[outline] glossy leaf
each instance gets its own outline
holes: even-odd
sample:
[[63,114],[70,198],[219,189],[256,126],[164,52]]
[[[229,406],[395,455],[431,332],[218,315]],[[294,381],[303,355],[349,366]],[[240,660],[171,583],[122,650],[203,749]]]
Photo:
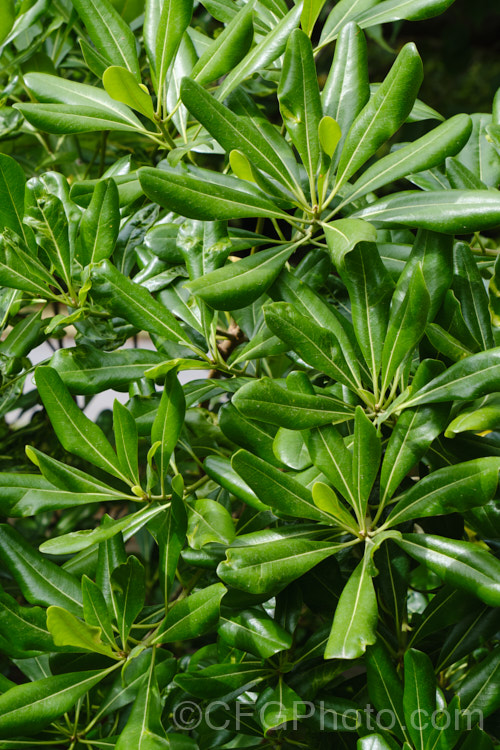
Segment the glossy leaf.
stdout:
[[394,194],[376,201],[368,207],[356,212],[354,216],[365,219],[377,226],[409,226],[427,229],[447,234],[468,234],[472,232],[494,228],[500,225],[500,199],[495,192],[478,190],[436,190],[428,192],[416,191],[408,191]]
[[267,658],[281,651],[291,648],[293,638],[282,627],[263,612],[249,610],[228,619],[222,616],[218,631],[219,636],[230,645],[251,653],[262,658]]
[[424,477],[398,500],[391,512],[388,521],[391,525],[426,516],[435,516],[455,512],[463,512],[472,507],[482,506],[491,500],[495,493],[498,482],[499,460],[495,458],[482,458],[440,469]]
[[326,424],[343,422],[352,418],[353,412],[351,408],[340,401],[327,395],[309,395],[291,391],[282,387],[270,379],[264,378],[258,381],[249,383],[238,390],[233,399],[233,405],[246,416],[290,429],[306,429]]
[[322,510],[315,505],[310,492],[294,479],[257,457],[246,451],[242,450],[234,454],[232,461],[232,467],[245,481],[252,489],[258,497],[280,515],[312,519],[328,524],[332,523],[332,518],[329,513]]
[[128,409],[115,399],[113,406],[113,423],[115,439],[115,445],[118,461],[121,469],[126,476],[137,485],[139,485],[138,442],[138,435],[136,423],[133,417]]
[[111,578],[111,589],[116,611],[118,615],[117,622],[123,649],[125,648],[131,629],[136,618],[140,613],[144,605],[145,597],[145,573],[143,565],[135,556],[131,555],[126,562],[117,567],[113,572]]
[[151,429],[151,444],[160,443],[159,449],[155,454],[155,461],[159,470],[161,484],[163,489],[169,466],[170,460],[177,442],[183,425],[185,412],[185,400],[183,391],[177,377],[177,372],[175,368],[167,373],[159,408]]
[[85,575],[82,578],[83,611],[85,622],[89,625],[99,629],[103,640],[108,644],[114,648],[115,642],[111,621],[104,596],[99,586]]
[[400,740],[404,738],[406,731],[402,694],[402,686],[395,667],[387,650],[380,638],[376,643],[366,648],[367,685],[370,699],[377,711],[391,711],[391,717],[395,719],[393,731]]
[[135,284],[118,271],[109,261],[104,261],[94,266],[92,273],[92,294],[109,309],[115,314],[123,317],[138,328],[176,342],[186,342],[186,335],[178,322],[173,315],[144,288],[139,285]]
[[461,708],[466,718],[470,716],[473,722],[480,721],[480,717],[486,717],[498,708],[499,702],[498,682],[500,669],[500,653],[497,647],[471,670],[461,683],[457,691],[461,704]]
[[353,486],[356,500],[355,508],[359,522],[362,523],[365,517],[372,488],[378,473],[381,455],[381,440],[375,427],[361,407],[357,406],[355,414],[353,455],[352,468]]
[[154,122],[154,112],[152,100],[148,93],[141,87],[137,81],[136,76],[126,68],[116,65],[106,68],[102,77],[104,88],[111,98],[116,101],[121,102]]
[[228,310],[238,309],[252,303],[275,281],[285,263],[293,252],[296,246],[287,244],[279,249],[271,248],[259,252],[215,270],[185,285],[191,292],[215,309]]
[[424,749],[433,731],[432,725],[428,720],[428,716],[433,716],[436,708],[436,681],[432,664],[428,655],[414,649],[409,649],[404,655],[404,686],[403,701],[407,730],[415,747]]
[[231,20],[224,29],[202,54],[192,70],[191,75],[199,84],[204,85],[209,83],[231,71],[245,56],[252,44],[253,38],[253,15],[254,5],[251,1],[245,5]]
[[34,735],[42,729],[74,706],[78,700],[103,679],[109,670],[102,671],[88,671],[72,672],[43,679],[21,685],[17,685],[0,696],[0,737],[7,738],[21,734]]
[[261,502],[252,490],[232,468],[230,460],[224,457],[214,456],[210,456],[205,459],[204,468],[208,476],[217,481],[220,485],[252,507],[258,510],[267,510],[268,506]]
[[314,464],[328,479],[333,485],[349,502],[353,508],[356,503],[353,479],[352,453],[346,448],[343,438],[337,429],[332,426],[326,425],[309,431],[306,438],[308,449]]
[[186,640],[200,636],[212,629],[219,619],[220,602],[227,590],[222,583],[215,583],[191,594],[183,600],[178,602],[169,610],[154,639],[154,643],[167,643],[179,640]]
[[196,176],[169,168],[158,169],[143,167],[137,170],[142,189],[149,198],[166,208],[189,218],[212,221],[250,217],[284,218],[284,212],[278,208],[263,194],[250,190],[248,184],[236,178],[227,177],[224,185],[213,180],[213,174],[207,170],[197,170]]
[[319,164],[320,150],[318,129],[322,114],[321,102],[311,42],[303,31],[296,29],[291,35],[287,44],[280,81],[277,93],[283,120],[292,141],[298,152],[311,180],[313,179]]
[[114,65],[123,66],[129,70],[140,80],[139,62],[137,58],[135,38],[130,28],[120,16],[108,0],[72,0],[73,5],[84,24],[91,40],[99,51]]
[[161,90],[166,84],[166,77],[169,66],[175,58],[184,33],[190,24],[193,10],[193,0],[166,0],[160,4],[161,12],[159,18],[155,19],[156,44],[155,49],[155,64],[157,93],[161,98]]
[[83,266],[106,259],[112,255],[118,235],[120,221],[118,192],[115,182],[111,179],[98,182],[94,191],[90,205],[83,214],[80,226],[80,246],[76,256]]
[[338,144],[334,162],[337,163],[348,132],[355,119],[366,104],[370,96],[368,73],[366,41],[364,35],[356,24],[351,22],[343,26],[336,43],[333,62],[322,92],[322,100],[323,112],[337,122],[341,132],[341,136]]
[[2,543],[0,547],[0,558],[4,566],[17,583],[26,600],[33,604],[60,606],[77,615],[81,615],[82,609],[82,599],[81,590],[76,579],[71,575],[51,561],[47,560],[39,553],[10,525],[5,524],[0,527],[0,538]]
[[172,496],[170,508],[166,510],[149,524],[149,529],[158,543],[159,551],[159,566],[164,600],[166,603],[175,580],[175,576],[180,554],[185,544],[187,527],[187,516],[185,507],[181,498],[174,492]]
[[494,340],[488,303],[488,296],[474,257],[468,245],[464,243],[457,243],[454,249],[454,273],[453,288],[460,302],[463,315],[466,323],[481,349],[486,350],[494,347]]
[[229,512],[225,507],[213,500],[207,499],[198,499],[190,507],[188,523],[187,536],[190,546],[196,549],[201,549],[205,544],[213,542],[228,545],[232,542],[235,536],[234,522]]
[[336,183],[337,189],[349,179],[376,151],[384,143],[396,132],[406,119],[412,108],[422,81],[422,63],[414,44],[407,44],[401,51],[385,80],[354,121],[346,137],[338,167]]
[[376,640],[376,630],[378,618],[377,600],[372,579],[368,572],[366,554],[350,577],[342,593],[336,610],[332,627],[324,655],[326,659],[336,658],[341,659],[353,659],[362,656],[368,645],[373,645]]
[[109,645],[105,644],[101,641],[101,631],[100,627],[95,627],[82,621],[66,610],[57,606],[50,606],[47,610],[47,627],[53,638],[56,645],[73,647],[78,650],[82,649],[88,651],[103,654],[106,656],[112,656],[112,652]]
[[464,591],[475,595],[491,606],[499,606],[500,598],[500,586],[499,582],[500,564],[491,553],[472,543],[447,539],[442,537],[425,534],[403,534],[402,539],[397,542],[407,553],[429,568],[446,582]]

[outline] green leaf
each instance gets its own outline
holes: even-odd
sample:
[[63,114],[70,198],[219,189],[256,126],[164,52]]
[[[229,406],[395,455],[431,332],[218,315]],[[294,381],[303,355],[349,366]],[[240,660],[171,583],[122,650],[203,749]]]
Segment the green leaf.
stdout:
[[303,6],[301,17],[301,27],[307,36],[311,36],[314,27],[322,8],[325,4],[325,0],[305,0]]
[[264,291],[274,282],[286,262],[296,248],[296,244],[287,244],[278,249],[274,247],[260,251],[254,254],[215,270],[185,285],[191,292],[215,309],[226,310],[239,309],[250,304],[261,296]]
[[10,595],[0,589],[0,642],[8,644],[8,653],[11,658],[20,659],[35,657],[44,652],[46,653],[59,650],[55,645],[46,625],[46,611],[40,607],[23,607]]
[[342,134],[341,130],[337,122],[332,118],[328,116],[324,116],[320,121],[318,127],[318,134],[321,147],[324,152],[328,157],[332,157],[340,141]]
[[175,58],[184,33],[190,24],[193,11],[193,0],[166,0],[160,4],[161,12],[159,18],[155,19],[156,42],[154,60],[156,72],[156,88],[160,103],[162,100],[162,90],[166,83],[167,72],[170,65]]
[[227,590],[222,583],[216,583],[195,592],[172,606],[153,639],[152,643],[166,643],[190,639],[200,636],[212,629],[219,619],[220,602]]
[[254,685],[267,677],[267,671],[263,669],[261,661],[246,661],[241,663],[221,663],[213,664],[203,669],[198,669],[194,672],[178,673],[175,678],[175,683],[192,695],[202,698],[218,698],[234,691],[240,693],[250,689]]
[[436,403],[457,400],[471,400],[491,392],[500,390],[500,365],[497,361],[500,357],[500,346],[474,355],[454,364],[421,388],[403,404],[403,409],[420,404]]
[[165,167],[161,169],[142,167],[137,171],[141,186],[148,198],[166,208],[189,218],[211,221],[253,217],[284,218],[288,216],[273,204],[269,198],[255,188],[251,191],[250,184],[233,177],[226,177],[224,184],[215,181],[213,171],[198,169],[195,175]]
[[244,59],[252,44],[254,31],[253,26],[253,20],[254,2],[249,2],[234,16],[224,29],[208,47],[203,53],[192,70],[191,75],[200,85],[208,84],[233,70],[237,64]]
[[94,627],[82,621],[66,610],[57,606],[50,606],[47,610],[47,627],[53,638],[55,645],[73,647],[79,650],[83,650],[101,654],[114,658],[113,653],[109,645],[103,643],[101,639],[101,631],[100,627]]
[[80,225],[80,241],[76,256],[77,260],[84,266],[109,258],[114,250],[118,235],[120,222],[118,189],[113,179],[109,179],[98,182],[92,196],[91,202],[83,214]]
[[393,135],[406,120],[414,104],[422,79],[422,62],[414,45],[410,43],[404,46],[383,83],[356,118],[346,137],[338,167],[336,183],[337,190]]
[[352,472],[354,493],[356,499],[355,508],[359,523],[363,524],[366,514],[371,491],[379,470],[381,455],[381,439],[374,425],[364,412],[361,406],[357,406],[355,415]]
[[376,201],[369,206],[356,212],[353,216],[367,220],[377,226],[385,227],[402,225],[427,229],[447,234],[467,234],[478,231],[484,231],[500,225],[500,198],[495,191],[471,190],[433,190],[428,192],[418,191],[407,191],[394,194]]
[[450,423],[445,431],[445,437],[452,438],[457,434],[466,431],[472,431],[478,433],[493,429],[500,423],[500,396],[497,394],[490,394],[479,400],[473,402],[466,408],[462,410]]
[[245,56],[227,76],[217,91],[217,98],[222,101],[243,81],[250,77],[255,72],[268,66],[284,53],[288,38],[291,33],[298,25],[303,7],[299,3],[283,17],[265,37],[251,50]]
[[418,561],[426,566],[447,583],[476,596],[490,606],[500,606],[500,562],[494,558],[492,554],[475,544],[426,534],[403,534],[402,539],[396,540],[399,546]]
[[412,356],[416,346],[424,334],[430,307],[430,296],[425,283],[422,266],[418,264],[415,268],[405,296],[401,301],[393,297],[387,331],[382,353],[382,392],[387,388],[395,376],[400,366]]
[[319,509],[329,514],[334,518],[336,523],[344,528],[348,531],[357,535],[358,531],[356,527],[356,523],[354,519],[348,511],[340,502],[334,491],[327,485],[322,482],[316,482],[312,488],[312,495],[314,503]]
[[454,270],[453,289],[459,299],[464,319],[480,348],[486,350],[494,347],[494,341],[487,293],[475,259],[468,245],[464,243],[457,243],[454,248]]
[[165,483],[165,478],[168,472],[169,463],[180,434],[184,422],[185,408],[185,400],[183,390],[178,380],[176,367],[167,373],[159,408],[151,429],[151,442],[153,446],[158,440],[161,446],[154,456],[158,468],[162,489]]
[[30,73],[25,76],[25,83],[41,104],[22,104],[17,107],[31,116],[30,122],[37,118],[43,124],[46,118],[47,125],[53,128],[50,132],[85,132],[89,130],[109,129],[131,131],[145,131],[140,121],[128,107],[112,99],[106,92],[99,88],[71,81],[43,73]]
[[[88,474],[72,466],[51,457],[30,446],[26,446],[25,451],[27,456],[40,470],[47,481],[52,483],[39,488],[43,493],[43,489],[51,490],[55,487],[73,493],[82,494],[88,496],[96,495],[118,498],[123,497],[123,493]],[[23,497],[24,502],[28,499]]]
[[234,522],[228,510],[219,503],[214,500],[206,499],[199,499],[190,505],[187,535],[189,545],[195,549],[201,549],[205,544],[213,542],[228,545],[232,542],[235,536]]
[[127,532],[137,531],[149,522],[148,521],[163,510],[164,506],[153,505],[146,508],[142,508],[137,512],[113,521],[106,525],[94,528],[75,531],[56,537],[47,540],[40,545],[40,549],[45,552],[56,555],[74,553],[103,542],[121,532]]
[[319,165],[320,154],[319,125],[322,116],[322,108],[311,42],[306,34],[301,29],[296,29],[292,33],[287,44],[280,81],[277,94],[283,121],[293,143],[297,150],[309,176],[312,185]]
[[401,20],[424,20],[440,14],[446,10],[455,0],[384,0],[375,7],[365,10],[361,15],[357,17],[357,22],[361,28],[365,28],[369,26]]
[[[380,497],[383,504],[392,497],[397,488],[411,469],[415,466],[425,454],[435,438],[441,433],[445,426],[448,418],[449,409],[448,405],[435,405],[431,406],[421,406],[406,410],[400,415],[388,441],[383,460],[380,477]],[[431,379],[437,373],[441,373],[444,368],[442,364],[433,360],[424,360],[417,371],[413,383],[415,388]]]
[[114,430],[116,451],[119,464],[122,471],[137,487],[140,483],[139,476],[138,453],[138,434],[135,420],[127,408],[115,399],[113,406],[113,424]]
[[427,654],[410,648],[404,655],[404,686],[403,701],[407,730],[415,747],[423,750],[434,731],[432,724],[428,719],[433,716],[436,709],[436,680],[432,664]]
[[[361,241],[353,249],[345,251],[338,263],[337,269],[348,290],[351,303],[351,311],[356,337],[371,374],[375,393],[378,393],[378,378],[382,361],[382,354],[385,342],[389,317],[388,302],[393,290],[393,284],[374,243]],[[333,248],[330,233],[327,237],[333,258],[339,257]]]
[[3,565],[17,583],[23,595],[28,602],[47,606],[54,605],[60,606],[77,615],[81,615],[82,609],[82,598],[80,586],[74,577],[52,562],[46,559],[37,551],[10,525],[4,524],[0,526],[0,559]]
[[273,441],[273,450],[277,459],[285,465],[296,470],[304,470],[312,464],[302,435],[300,432],[283,428],[279,428]]
[[164,361],[164,356],[157,352],[146,349],[126,349],[107,352],[85,345],[64,349],[60,349],[55,352],[50,361],[50,367],[56,370],[68,390],[74,394],[93,395],[109,388],[121,391],[126,391],[132,382],[139,380],[144,377],[146,371],[158,365]]
[[187,514],[182,498],[173,492],[170,508],[165,510],[163,514],[155,517],[148,527],[157,542],[159,550],[159,569],[164,601],[167,602],[173,585],[180,553],[185,544],[187,527]]
[[143,565],[135,556],[129,556],[126,563],[121,564],[113,572],[111,578],[111,589],[117,615],[117,622],[122,645],[124,649],[135,619],[140,613],[144,605],[146,591],[145,586],[145,573]]
[[14,0],[7,0],[3,5],[2,10],[2,14],[0,22],[0,42],[2,42],[7,36],[11,30],[15,20],[16,20],[16,13],[15,4]]
[[107,68],[104,72],[102,78],[104,88],[111,98],[126,105],[144,116],[154,122],[155,118],[153,104],[151,97],[138,83],[135,75],[126,68],[114,65]]
[[400,179],[411,173],[423,171],[437,166],[445,161],[446,157],[455,155],[463,148],[471,132],[471,119],[462,113],[439,125],[428,133],[410,144],[399,148],[370,166],[354,183],[348,191],[348,198],[349,202],[376,190],[382,186]]
[[259,720],[264,730],[265,735],[290,721],[296,721],[297,716],[301,716],[305,706],[298,694],[284,683],[281,677],[275,689],[269,688],[262,693],[258,705],[261,706],[258,714]]
[[338,340],[333,332],[318,325],[314,320],[299,313],[293,304],[282,302],[264,306],[263,310],[266,323],[271,331],[283,341],[306,362],[313,367],[329,376],[334,380],[355,388],[358,384],[353,380]]
[[107,259],[93,267],[92,274],[92,294],[111,312],[124,318],[140,330],[144,330],[169,340],[177,342],[188,343],[186,335],[175,317],[143,287],[133,282],[118,271]]
[[480,722],[499,707],[500,699],[498,688],[500,672],[500,650],[496,648],[491,652],[483,660],[469,671],[458,687],[457,694],[460,699],[460,705],[466,721],[469,717],[474,722]]
[[351,575],[340,597],[336,610],[332,627],[324,655],[325,659],[337,658],[342,659],[354,659],[362,656],[368,645],[373,645],[376,640],[376,630],[378,619],[377,599],[372,579],[368,571],[368,557],[366,553],[363,559]]
[[269,378],[263,378],[257,381],[248,383],[238,390],[233,399],[234,406],[246,416],[290,429],[302,430],[327,424],[343,422],[353,418],[353,408],[328,395],[309,395],[296,392],[285,389]]
[[100,427],[83,414],[71,397],[59,375],[52,367],[41,366],[36,369],[36,380],[37,388],[53,427],[63,447],[70,452],[92,463],[96,466],[128,483],[127,479],[118,468],[118,461],[116,455]]
[[244,450],[240,450],[234,454],[232,461],[232,467],[245,481],[262,501],[280,515],[311,519],[328,524],[332,524],[332,516],[315,505],[310,491],[288,475],[259,458]]
[[352,454],[346,447],[341,434],[334,426],[327,425],[309,430],[306,439],[306,443],[314,465],[320,470],[351,505],[354,508],[356,504],[353,481],[353,465]]
[[[0,238],[0,282],[3,286],[27,292],[32,295],[43,299],[61,301],[56,291],[63,292],[58,283],[51,275],[38,259],[27,253],[20,247],[21,242],[17,235],[10,234],[6,228]],[[51,287],[55,287],[55,291],[51,291]]]
[[220,563],[217,569],[218,576],[230,586],[255,594],[275,594],[324,560],[340,551],[346,545],[315,541],[305,538],[284,538],[276,541],[248,546],[233,546],[226,551],[226,560]]
[[[390,750],[393,746],[387,742],[387,740],[379,734],[375,733],[375,734],[366,735],[357,741],[357,750]],[[403,750],[409,750],[409,745],[405,745]]]
[[260,511],[264,511],[268,510],[268,506],[261,502],[250,487],[245,483],[232,467],[229,459],[224,457],[214,455],[206,458],[203,465],[206,472],[209,477],[220,484],[221,486],[252,507]]
[[339,0],[330,13],[323,27],[320,40],[322,46],[328,44],[336,38],[344,27],[354,20],[366,10],[377,4],[378,0]]
[[383,642],[379,638],[374,645],[369,646],[366,651],[367,686],[370,699],[377,711],[389,711],[391,716],[395,720],[393,730],[400,741],[405,737],[406,733],[402,694],[402,686],[395,667]]
[[116,750],[127,750],[132,747],[142,750],[158,750],[170,748],[172,744],[165,739],[165,731],[161,722],[162,705],[157,675],[155,670],[156,658],[156,651],[154,648],[147,676],[143,680],[124,729],[121,731],[118,741],[115,746]]
[[25,220],[32,228],[35,233],[38,243],[44,250],[57,275],[64,281],[70,293],[72,293],[71,272],[71,252],[68,223],[62,202],[58,197],[50,194],[43,188],[37,186],[28,192]]
[[104,640],[113,648],[115,647],[115,642],[112,625],[104,595],[98,585],[85,575],[82,575],[82,582],[83,610],[85,622],[89,625],[99,629]]
[[293,191],[295,183],[286,164],[271,143],[267,140],[262,128],[249,117],[243,117],[236,114],[219,102],[194,81],[186,78],[182,81],[181,92],[182,101],[190,111],[227,152],[239,151],[246,156],[249,162],[259,169],[274,177]]
[[248,610],[228,619],[222,615],[218,631],[219,636],[232,647],[246,651],[264,659],[292,647],[292,636],[264,612]]
[[83,22],[91,40],[100,53],[113,65],[124,66],[140,81],[140,69],[136,49],[135,37],[127,23],[122,19],[109,0],[72,0],[72,4]]
[[7,738],[18,735],[34,735],[73,707],[77,701],[102,680],[115,666],[103,671],[82,671],[49,677],[25,684],[15,686],[0,696],[0,737]]
[[464,512],[471,508],[484,505],[493,498],[498,484],[498,473],[500,469],[500,461],[496,458],[480,458],[440,469],[424,477],[413,487],[402,495],[390,513],[387,523],[393,525],[416,518],[446,514],[453,512]]
[[4,154],[0,154],[0,222],[1,228],[7,227],[12,230],[28,244],[30,244],[28,236],[27,236],[30,231],[23,223],[26,178],[22,167],[12,158]]
[[[338,124],[341,132],[341,136],[337,149],[334,162],[337,163],[346,137],[354,121],[368,101],[370,96],[368,72],[366,40],[364,35],[355,23],[348,23],[342,28],[335,46],[335,52],[331,68],[322,92],[322,104],[325,115],[332,117]],[[333,13],[341,3],[335,6]]]

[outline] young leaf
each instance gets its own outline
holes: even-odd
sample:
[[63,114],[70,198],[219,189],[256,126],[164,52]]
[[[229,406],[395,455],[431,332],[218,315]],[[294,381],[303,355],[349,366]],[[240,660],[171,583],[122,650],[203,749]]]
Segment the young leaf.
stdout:
[[301,26],[304,32],[308,36],[310,37],[322,8],[325,4],[325,0],[305,0],[303,6],[301,17]]
[[154,113],[153,104],[150,96],[139,84],[135,76],[127,69],[120,66],[114,65],[107,68],[104,72],[102,78],[104,88],[112,99],[122,103],[146,117],[154,122]]
[[100,627],[95,627],[82,621],[66,610],[57,606],[50,606],[47,610],[47,627],[53,638],[55,645],[72,647],[78,650],[83,650],[105,655],[114,658],[113,653],[109,645],[105,644],[101,641],[101,631]]
[[346,508],[342,505],[334,491],[327,485],[322,482],[316,482],[312,488],[312,497],[315,504],[319,509],[330,514],[340,526],[353,533],[357,534],[356,522]]
[[325,659],[337,658],[342,659],[353,659],[362,656],[367,646],[375,643],[378,618],[377,600],[372,579],[368,572],[368,557],[366,553],[363,559],[351,575],[342,593],[336,610],[332,627],[324,655]]
[[375,153],[377,149],[393,135],[405,121],[412,108],[422,81],[422,63],[414,44],[408,44],[403,47],[385,80],[354,121],[346,137],[338,167],[336,185],[337,190]]

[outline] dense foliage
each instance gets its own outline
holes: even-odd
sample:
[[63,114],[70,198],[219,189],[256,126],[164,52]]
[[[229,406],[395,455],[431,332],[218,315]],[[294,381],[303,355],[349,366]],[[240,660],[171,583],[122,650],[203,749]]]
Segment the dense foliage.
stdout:
[[[447,120],[418,98],[424,67],[414,43],[402,44],[382,82],[370,78],[366,45],[397,46],[398,21],[422,21],[443,12],[454,0],[202,0],[41,0],[5,1],[0,16],[3,104],[0,108],[0,414],[1,418],[0,531],[0,748],[115,748],[119,750],[334,747],[380,750],[488,750],[498,746],[500,695],[500,509],[497,489],[500,458],[500,284],[498,231],[500,220],[500,95],[489,114],[457,115]],[[122,396],[92,421],[83,411],[92,398],[111,389]],[[49,341],[55,353],[36,367],[37,346]]]

